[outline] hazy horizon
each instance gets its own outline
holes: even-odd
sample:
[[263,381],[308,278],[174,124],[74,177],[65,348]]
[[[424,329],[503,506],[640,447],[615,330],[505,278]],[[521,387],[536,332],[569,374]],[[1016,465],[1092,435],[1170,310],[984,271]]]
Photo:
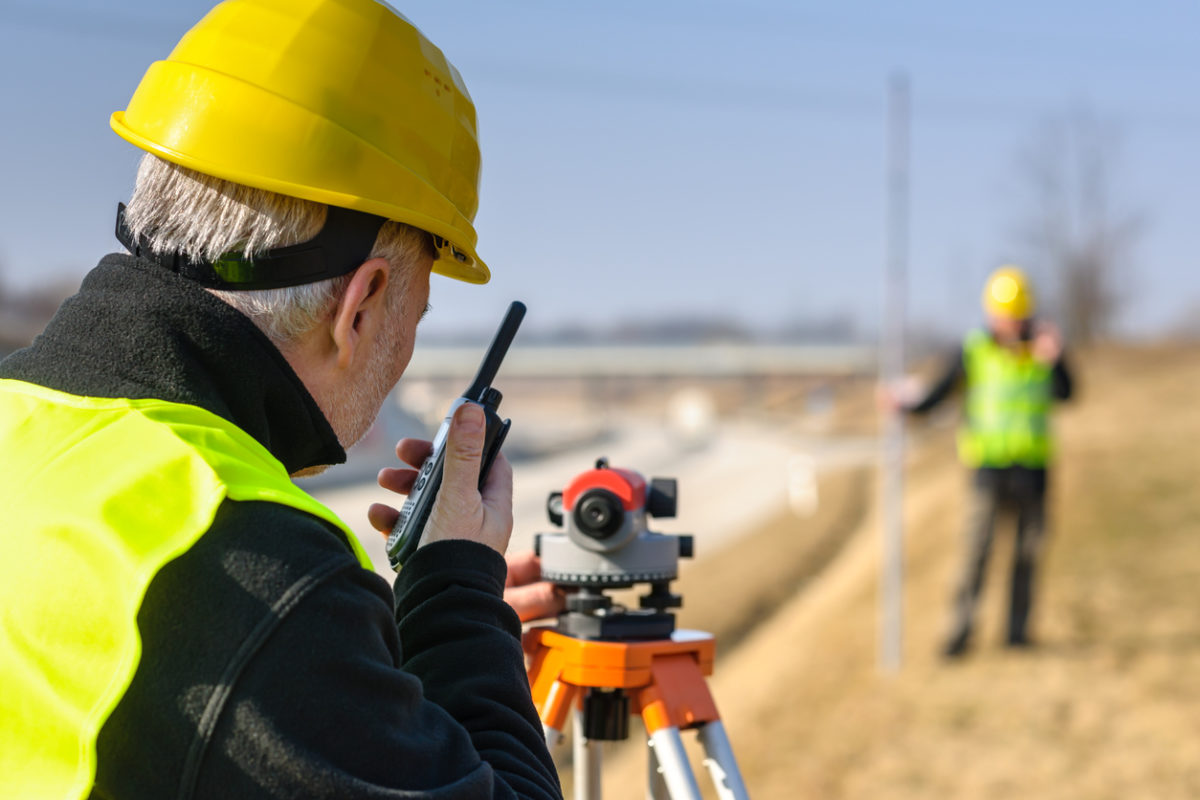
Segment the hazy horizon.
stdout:
[[[978,322],[979,284],[1001,261],[1024,261],[1049,284],[1015,232],[1031,209],[1015,170],[1018,154],[1051,118],[1088,108],[1112,135],[1113,210],[1143,218],[1143,232],[1120,271],[1120,332],[1155,337],[1200,314],[1200,271],[1192,268],[1200,234],[1191,219],[1200,203],[1200,155],[1192,144],[1200,124],[1194,85],[1200,58],[1191,41],[1200,6],[1164,0],[1128,9],[1077,3],[967,7],[945,2],[918,2],[896,7],[860,2],[829,6],[777,2],[549,3],[395,2],[457,64],[478,107],[484,164],[478,229],[480,252],[494,272],[488,288],[435,279],[428,333],[490,328],[511,298],[526,301],[534,328],[706,315],[770,331],[792,322],[846,316],[866,332],[878,325],[885,238],[886,89],[890,74],[903,68],[912,81],[911,325],[953,331]],[[150,61],[165,57],[180,35],[208,10],[208,0],[186,0],[167,7],[147,0],[12,2],[0,9],[0,61],[9,76],[3,93],[12,120],[2,131],[7,189],[0,200],[0,277],[12,290],[79,277],[116,244],[110,231],[116,202],[127,198],[140,152],[109,131],[108,114],[123,107]]]

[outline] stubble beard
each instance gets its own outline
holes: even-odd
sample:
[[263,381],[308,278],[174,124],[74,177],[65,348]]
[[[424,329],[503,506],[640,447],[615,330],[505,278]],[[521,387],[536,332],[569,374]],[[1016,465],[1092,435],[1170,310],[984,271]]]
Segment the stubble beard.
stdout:
[[346,387],[334,400],[330,416],[330,422],[343,448],[348,450],[364,438],[375,421],[387,396],[399,379],[394,363],[398,357],[401,332],[399,324],[388,326],[364,372],[362,379]]

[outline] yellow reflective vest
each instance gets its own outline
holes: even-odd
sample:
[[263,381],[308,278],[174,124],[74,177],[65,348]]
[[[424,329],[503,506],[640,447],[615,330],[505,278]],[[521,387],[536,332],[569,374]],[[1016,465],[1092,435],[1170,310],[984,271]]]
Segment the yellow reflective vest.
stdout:
[[372,566],[352,532],[329,510],[293,484],[283,465],[252,437],[229,422],[199,407],[156,400],[105,399],[74,396],[20,381],[0,380],[0,693],[0,798],[82,798],[88,796],[96,771],[96,742],[100,729],[132,681],[142,652],[136,617],[150,582],[162,567],[189,549],[208,529],[224,499],[276,502],[311,514],[342,529],[364,569]]
[[1026,347],[1015,350],[1000,345],[986,332],[977,330],[969,334],[964,341],[963,352],[966,388],[964,423],[959,432],[958,447],[961,461],[972,468],[1022,466],[1036,468],[1045,467],[1051,455],[1049,416],[1052,399],[1052,367],[1033,358]]

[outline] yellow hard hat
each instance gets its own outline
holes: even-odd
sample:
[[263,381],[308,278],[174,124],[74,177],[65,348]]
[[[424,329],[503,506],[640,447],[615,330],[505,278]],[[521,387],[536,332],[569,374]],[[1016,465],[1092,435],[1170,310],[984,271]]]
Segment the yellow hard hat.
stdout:
[[216,7],[185,35],[166,60],[151,64],[125,111],[112,114],[111,127],[127,141],[170,162],[237,183],[321,203],[353,209],[409,224],[433,234],[440,253],[433,270],[470,283],[487,283],[491,273],[476,254],[477,235],[472,223],[477,209],[480,161],[474,105],[457,70],[413,24],[379,0],[227,0]]
[[983,306],[986,313],[992,316],[1015,319],[1025,319],[1032,316],[1037,306],[1031,284],[1026,274],[1019,267],[1007,265],[999,268],[988,278],[983,295]]

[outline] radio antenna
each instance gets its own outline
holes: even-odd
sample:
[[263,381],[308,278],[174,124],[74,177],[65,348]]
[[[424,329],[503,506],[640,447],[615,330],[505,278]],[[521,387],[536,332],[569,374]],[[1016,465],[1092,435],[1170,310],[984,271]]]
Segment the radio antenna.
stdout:
[[518,301],[513,301],[510,306],[506,315],[495,335],[472,383],[463,396],[473,400],[481,400],[481,395],[492,383],[526,312],[526,306]]

